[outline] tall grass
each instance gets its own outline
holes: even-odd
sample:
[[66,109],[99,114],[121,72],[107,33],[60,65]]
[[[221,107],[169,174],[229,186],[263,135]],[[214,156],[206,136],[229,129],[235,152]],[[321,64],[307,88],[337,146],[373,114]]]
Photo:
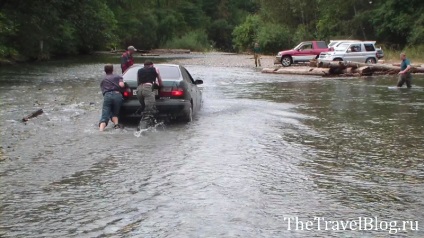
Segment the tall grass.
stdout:
[[162,46],[163,48],[184,49],[189,49],[192,51],[208,51],[210,48],[210,44],[204,31],[193,31],[187,33],[181,37],[176,37],[168,41]]
[[383,46],[384,56],[384,60],[389,61],[400,61],[400,54],[401,52],[405,52],[407,57],[413,63],[411,64],[418,63],[424,63],[424,45],[419,45],[417,46],[411,46],[407,47],[402,50],[396,50],[392,48],[384,48]]

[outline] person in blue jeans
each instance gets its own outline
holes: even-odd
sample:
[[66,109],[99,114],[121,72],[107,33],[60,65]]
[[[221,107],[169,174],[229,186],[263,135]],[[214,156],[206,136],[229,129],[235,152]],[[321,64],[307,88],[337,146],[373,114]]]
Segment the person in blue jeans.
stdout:
[[126,86],[123,81],[123,77],[115,74],[113,74],[113,64],[108,64],[103,67],[106,75],[101,82],[100,87],[104,97],[101,118],[99,124],[99,131],[103,131],[108,124],[110,118],[114,124],[114,128],[120,128],[118,117],[119,112],[123,101],[123,97],[120,90]]

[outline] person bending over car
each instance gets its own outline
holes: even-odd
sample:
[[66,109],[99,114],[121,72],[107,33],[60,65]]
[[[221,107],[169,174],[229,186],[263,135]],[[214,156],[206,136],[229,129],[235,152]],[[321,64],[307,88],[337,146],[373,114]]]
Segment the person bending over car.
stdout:
[[129,67],[131,67],[134,63],[134,59],[132,55],[134,55],[132,54],[138,50],[133,46],[130,46],[126,49],[129,49],[124,53],[122,54],[121,59],[121,68],[123,74]]
[[115,74],[113,74],[113,64],[108,64],[104,66],[104,70],[106,74],[100,85],[104,98],[101,118],[99,124],[99,131],[103,131],[108,123],[110,118],[115,125],[114,128],[120,128],[120,125],[118,123],[118,116],[123,100],[122,95],[120,91],[125,85],[123,81],[123,77]]
[[155,117],[157,113],[155,97],[154,89],[156,84],[160,88],[162,85],[162,80],[158,69],[156,69],[151,61],[147,61],[144,63],[144,67],[139,69],[137,75],[137,97],[141,105],[144,105],[144,109],[142,113],[142,121],[150,120]]

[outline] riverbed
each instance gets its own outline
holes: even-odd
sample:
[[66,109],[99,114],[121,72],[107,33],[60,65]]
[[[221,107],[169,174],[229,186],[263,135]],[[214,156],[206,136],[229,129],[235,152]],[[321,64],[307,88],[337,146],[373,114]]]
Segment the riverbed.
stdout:
[[[86,57],[0,68],[1,140],[0,181],[0,237],[385,237],[391,234],[407,237],[423,237],[424,209],[424,76],[414,76],[414,89],[388,89],[396,84],[397,76],[328,79],[319,77],[262,74],[260,68],[254,68],[251,56],[214,53],[191,56],[172,56],[153,58],[154,62],[183,63],[194,78],[203,80],[203,107],[199,115],[189,124],[171,123],[139,137],[135,136],[136,125],[129,123],[122,130],[109,127],[100,133],[97,126],[101,111],[102,97],[99,87],[105,62],[119,62],[119,56]],[[20,119],[36,109],[43,109],[43,114],[24,123]],[[146,59],[138,56],[136,62],[141,63]],[[251,61],[252,65],[233,63]]]

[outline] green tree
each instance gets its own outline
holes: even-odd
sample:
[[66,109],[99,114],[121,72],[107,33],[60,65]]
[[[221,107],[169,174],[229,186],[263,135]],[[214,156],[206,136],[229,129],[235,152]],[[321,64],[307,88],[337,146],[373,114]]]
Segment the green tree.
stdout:
[[374,11],[374,16],[371,21],[375,26],[379,39],[384,40],[387,44],[397,45],[401,48],[408,44],[424,44],[424,14],[423,16],[424,8],[424,1],[412,0],[408,1],[402,0],[387,0],[378,5]]
[[234,48],[239,51],[244,51],[251,48],[253,42],[258,40],[258,36],[260,23],[260,19],[258,15],[249,15],[243,23],[235,28],[232,34],[233,36],[233,40]]

